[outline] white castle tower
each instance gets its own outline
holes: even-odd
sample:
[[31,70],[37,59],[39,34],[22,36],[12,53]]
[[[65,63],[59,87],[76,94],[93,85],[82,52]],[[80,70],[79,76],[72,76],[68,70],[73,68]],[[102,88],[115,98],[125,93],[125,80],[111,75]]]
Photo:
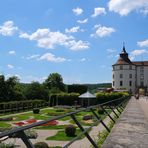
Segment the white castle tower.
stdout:
[[125,49],[125,47],[123,44],[123,48],[117,61],[113,66],[112,64],[113,70],[112,83],[112,87],[116,90],[126,90],[130,92],[134,93],[140,89],[144,89],[145,93],[148,91],[148,61],[137,61],[133,62],[129,59],[128,54]]

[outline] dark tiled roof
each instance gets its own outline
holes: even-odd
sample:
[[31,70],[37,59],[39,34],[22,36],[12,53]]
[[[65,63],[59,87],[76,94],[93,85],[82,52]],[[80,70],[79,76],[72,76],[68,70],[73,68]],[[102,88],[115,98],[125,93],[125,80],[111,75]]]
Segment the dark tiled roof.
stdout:
[[133,61],[132,63],[137,66],[148,66],[148,61]]

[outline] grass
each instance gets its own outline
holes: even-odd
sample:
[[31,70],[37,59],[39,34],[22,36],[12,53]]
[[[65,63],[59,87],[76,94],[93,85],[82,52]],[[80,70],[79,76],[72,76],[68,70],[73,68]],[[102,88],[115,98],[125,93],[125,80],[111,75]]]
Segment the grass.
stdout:
[[6,128],[11,127],[11,124],[5,122],[1,122],[0,120],[0,128]]
[[39,126],[34,129],[38,129],[47,130],[51,130],[58,129],[56,130],[60,129],[64,129],[67,125],[57,125],[55,126]]
[[[100,132],[98,136],[99,140],[100,141],[97,141],[98,148],[101,148],[104,142],[109,134],[109,132],[105,129],[104,131]],[[107,125],[110,130],[112,129],[115,123],[111,120],[108,125]],[[113,118],[116,122],[117,118],[115,115]],[[116,112],[119,116],[120,114]]]
[[[64,141],[70,141],[71,140],[82,132],[80,131],[82,130],[78,129],[76,131],[76,135],[74,137],[70,137],[66,136],[66,135],[64,130],[58,131],[58,133],[56,135],[46,138],[46,140],[51,140]],[[80,139],[84,138],[84,136],[80,137],[82,138],[78,138]]]

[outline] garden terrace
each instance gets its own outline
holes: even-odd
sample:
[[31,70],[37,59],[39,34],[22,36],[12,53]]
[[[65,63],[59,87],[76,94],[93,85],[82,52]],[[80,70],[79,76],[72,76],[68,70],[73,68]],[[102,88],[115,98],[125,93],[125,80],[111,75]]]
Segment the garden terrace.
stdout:
[[[43,125],[47,125],[48,123],[53,122],[57,120],[61,120],[65,118],[71,118],[73,123],[76,125],[79,130],[80,131],[78,135],[74,137],[67,143],[62,147],[68,147],[77,140],[83,135],[86,137],[91,144],[92,145],[97,148],[98,148],[98,146],[93,138],[89,135],[89,131],[91,131],[92,127],[96,126],[96,124],[100,123],[104,126],[108,133],[109,131],[110,133],[110,128],[104,123],[103,118],[101,115],[96,112],[96,108],[97,110],[98,108],[108,116],[112,122],[116,123],[115,122],[114,118],[110,115],[111,111],[117,117],[119,117],[119,115],[123,110],[126,104],[129,99],[129,97],[124,97],[117,99],[93,106],[87,107],[88,108],[77,109],[74,111],[73,111],[66,113],[63,115],[52,117],[50,119],[33,123],[28,125],[19,127],[9,130],[5,131],[0,134],[0,138],[7,137],[12,138],[15,134],[15,138],[20,138],[28,148],[34,148],[34,146],[33,144],[27,135],[25,131],[34,128],[38,128]],[[95,121],[91,124],[88,125],[90,126],[85,127],[79,119],[77,115],[85,112],[91,112],[91,115],[85,117],[85,119],[92,118],[92,115],[95,119]]]

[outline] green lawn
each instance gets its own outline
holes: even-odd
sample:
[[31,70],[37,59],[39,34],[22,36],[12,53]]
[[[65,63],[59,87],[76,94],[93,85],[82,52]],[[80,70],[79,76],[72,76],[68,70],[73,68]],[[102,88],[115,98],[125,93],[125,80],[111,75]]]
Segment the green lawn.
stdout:
[[34,129],[37,129],[49,130],[58,129],[63,129],[68,125],[58,125],[54,126],[39,126]]
[[[58,131],[58,133],[56,135],[46,138],[46,140],[51,140],[64,141],[70,141],[71,140],[82,132],[80,131],[82,130],[78,129],[76,131],[76,135],[74,137],[70,137],[66,136],[66,135],[64,130]],[[82,138],[78,138],[80,139],[84,138],[84,136],[80,137]]]
[[7,123],[3,121],[0,121],[0,128],[6,128],[11,127],[11,124]]

